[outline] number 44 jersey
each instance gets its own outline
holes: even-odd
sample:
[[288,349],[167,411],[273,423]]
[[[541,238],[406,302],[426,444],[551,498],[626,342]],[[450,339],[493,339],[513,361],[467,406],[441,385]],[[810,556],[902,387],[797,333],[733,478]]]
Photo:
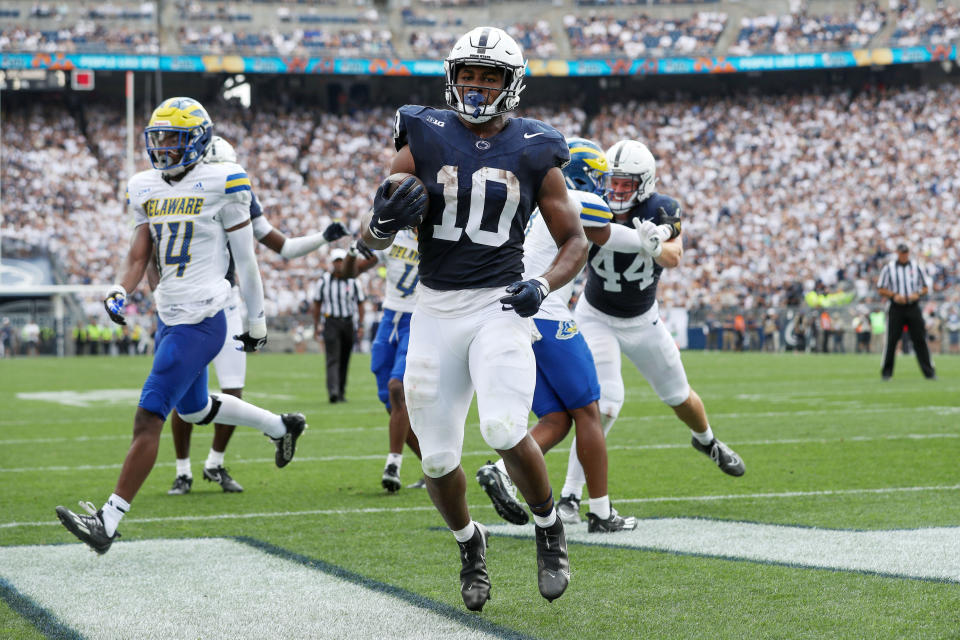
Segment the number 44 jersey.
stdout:
[[[611,316],[624,318],[635,317],[649,310],[656,300],[657,285],[663,268],[651,258],[637,253],[616,252],[598,245],[592,245],[589,252],[587,280],[584,293],[589,304],[598,310]],[[633,219],[649,220],[658,225],[670,218],[680,216],[680,207],[676,200],[668,196],[655,193],[647,199],[630,209],[622,223],[633,230]]]
[[161,319],[168,325],[197,323],[219,311],[230,298],[230,286],[225,277],[229,264],[226,229],[234,227],[250,219],[251,190],[249,179],[241,166],[231,163],[210,163],[200,162],[179,181],[170,183],[164,180],[160,171],[150,170],[133,175],[128,184],[128,201],[133,210],[135,226],[148,223],[154,246],[154,259],[161,278],[154,294]]
[[537,120],[511,117],[500,132],[490,138],[481,138],[468,129],[453,111],[408,105],[397,111],[394,135],[397,150],[409,145],[416,167],[417,176],[425,183],[429,196],[429,212],[419,227],[420,279],[428,288],[439,290],[477,289],[505,286],[522,278],[524,229],[533,210],[544,178],[551,168],[564,166],[569,160],[569,151],[562,135],[555,129]]

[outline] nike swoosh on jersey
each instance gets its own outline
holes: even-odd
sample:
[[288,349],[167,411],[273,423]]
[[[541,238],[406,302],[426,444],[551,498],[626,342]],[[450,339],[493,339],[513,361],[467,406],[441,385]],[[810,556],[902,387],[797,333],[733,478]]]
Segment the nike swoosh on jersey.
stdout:
[[523,138],[527,139],[535,137],[541,135],[545,132],[539,132],[537,133],[529,134],[525,133]]

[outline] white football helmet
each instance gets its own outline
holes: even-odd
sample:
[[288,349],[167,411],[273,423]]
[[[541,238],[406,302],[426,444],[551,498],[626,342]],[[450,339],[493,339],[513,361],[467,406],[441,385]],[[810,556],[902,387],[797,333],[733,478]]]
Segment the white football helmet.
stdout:
[[[616,213],[622,213],[648,198],[653,194],[656,182],[656,166],[654,156],[642,142],[631,140],[620,140],[605,151],[610,171],[604,178],[604,194],[611,210]],[[615,191],[611,186],[612,180],[617,178],[630,178],[633,182],[629,190],[621,188]]]
[[[484,123],[494,116],[511,111],[519,105],[519,96],[524,88],[525,61],[520,47],[513,38],[501,29],[492,27],[477,27],[461,37],[454,45],[444,64],[446,78],[445,99],[447,104],[469,123]],[[499,96],[490,104],[482,103],[479,92],[470,90],[485,88],[471,85],[456,84],[458,70],[465,65],[477,65],[501,68],[504,72],[504,86]]]
[[237,163],[238,159],[235,149],[232,145],[220,136],[213,136],[204,157],[204,161],[210,163]]

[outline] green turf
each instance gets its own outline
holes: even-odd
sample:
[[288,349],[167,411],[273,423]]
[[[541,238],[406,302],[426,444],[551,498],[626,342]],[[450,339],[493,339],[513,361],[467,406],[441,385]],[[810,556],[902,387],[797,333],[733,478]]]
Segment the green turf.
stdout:
[[[689,434],[628,363],[624,368],[627,401],[610,438],[610,493],[620,511],[643,517],[684,516],[835,528],[871,529],[960,526],[960,489],[880,493],[851,490],[957,486],[960,457],[960,357],[938,357],[939,382],[924,381],[911,357],[900,357],[893,381],[881,383],[878,356],[708,353],[684,353],[689,379],[704,400],[715,431],[744,457],[748,471],[742,479],[726,477],[689,446]],[[459,607],[457,547],[434,510],[423,490],[386,495],[378,485],[387,447],[386,413],[376,399],[368,357],[354,356],[346,405],[327,404],[321,356],[278,354],[253,356],[248,363],[248,399],[274,411],[303,410],[310,425],[292,465],[280,471],[272,464],[273,446],[253,430],[241,428],[229,447],[226,465],[247,491],[228,496],[199,476],[210,442],[210,429],[197,428],[193,439],[194,491],[180,498],[165,495],[174,477],[172,442],[165,432],[158,462],[121,528],[125,539],[245,535]],[[494,595],[481,616],[497,624],[540,638],[873,638],[960,637],[960,585],[594,546],[570,545],[573,580],[567,594],[550,605],[537,594],[533,541],[495,536],[488,555]],[[53,507],[86,499],[100,505],[112,490],[129,441],[134,402],[75,407],[18,398],[18,393],[140,388],[150,363],[146,358],[0,360],[0,546],[76,542],[55,520]],[[481,439],[474,410],[468,418],[464,462],[474,518],[491,523],[499,521],[471,474],[492,454]],[[43,637],[0,601],[0,638]],[[563,483],[567,443],[546,457],[556,491]],[[401,473],[405,485],[419,477],[416,460],[408,453]],[[271,517],[191,520],[187,517],[270,512]],[[759,494],[743,499],[672,501],[668,498]],[[822,495],[783,496],[788,492],[829,492]]]

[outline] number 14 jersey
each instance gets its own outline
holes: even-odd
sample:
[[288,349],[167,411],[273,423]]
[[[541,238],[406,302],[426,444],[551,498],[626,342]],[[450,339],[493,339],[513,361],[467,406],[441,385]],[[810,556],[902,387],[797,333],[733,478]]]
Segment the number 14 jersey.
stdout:
[[552,167],[564,167],[569,160],[569,151],[562,135],[555,129],[537,120],[511,117],[499,133],[489,138],[481,138],[468,129],[454,112],[407,104],[397,111],[394,135],[397,151],[408,145],[415,161],[417,175],[426,185],[429,196],[429,210],[419,228],[420,280],[432,290],[450,290],[498,287],[520,280],[522,275],[524,230],[536,203],[543,179]]
[[200,162],[178,182],[169,183],[164,180],[160,171],[149,170],[138,173],[129,180],[127,196],[134,215],[134,227],[148,223],[154,246],[154,259],[161,278],[154,294],[161,320],[167,325],[194,324],[217,313],[229,301],[230,285],[225,278],[229,264],[226,229],[234,227],[250,219],[251,192],[249,179],[241,166],[231,163],[210,163]]

